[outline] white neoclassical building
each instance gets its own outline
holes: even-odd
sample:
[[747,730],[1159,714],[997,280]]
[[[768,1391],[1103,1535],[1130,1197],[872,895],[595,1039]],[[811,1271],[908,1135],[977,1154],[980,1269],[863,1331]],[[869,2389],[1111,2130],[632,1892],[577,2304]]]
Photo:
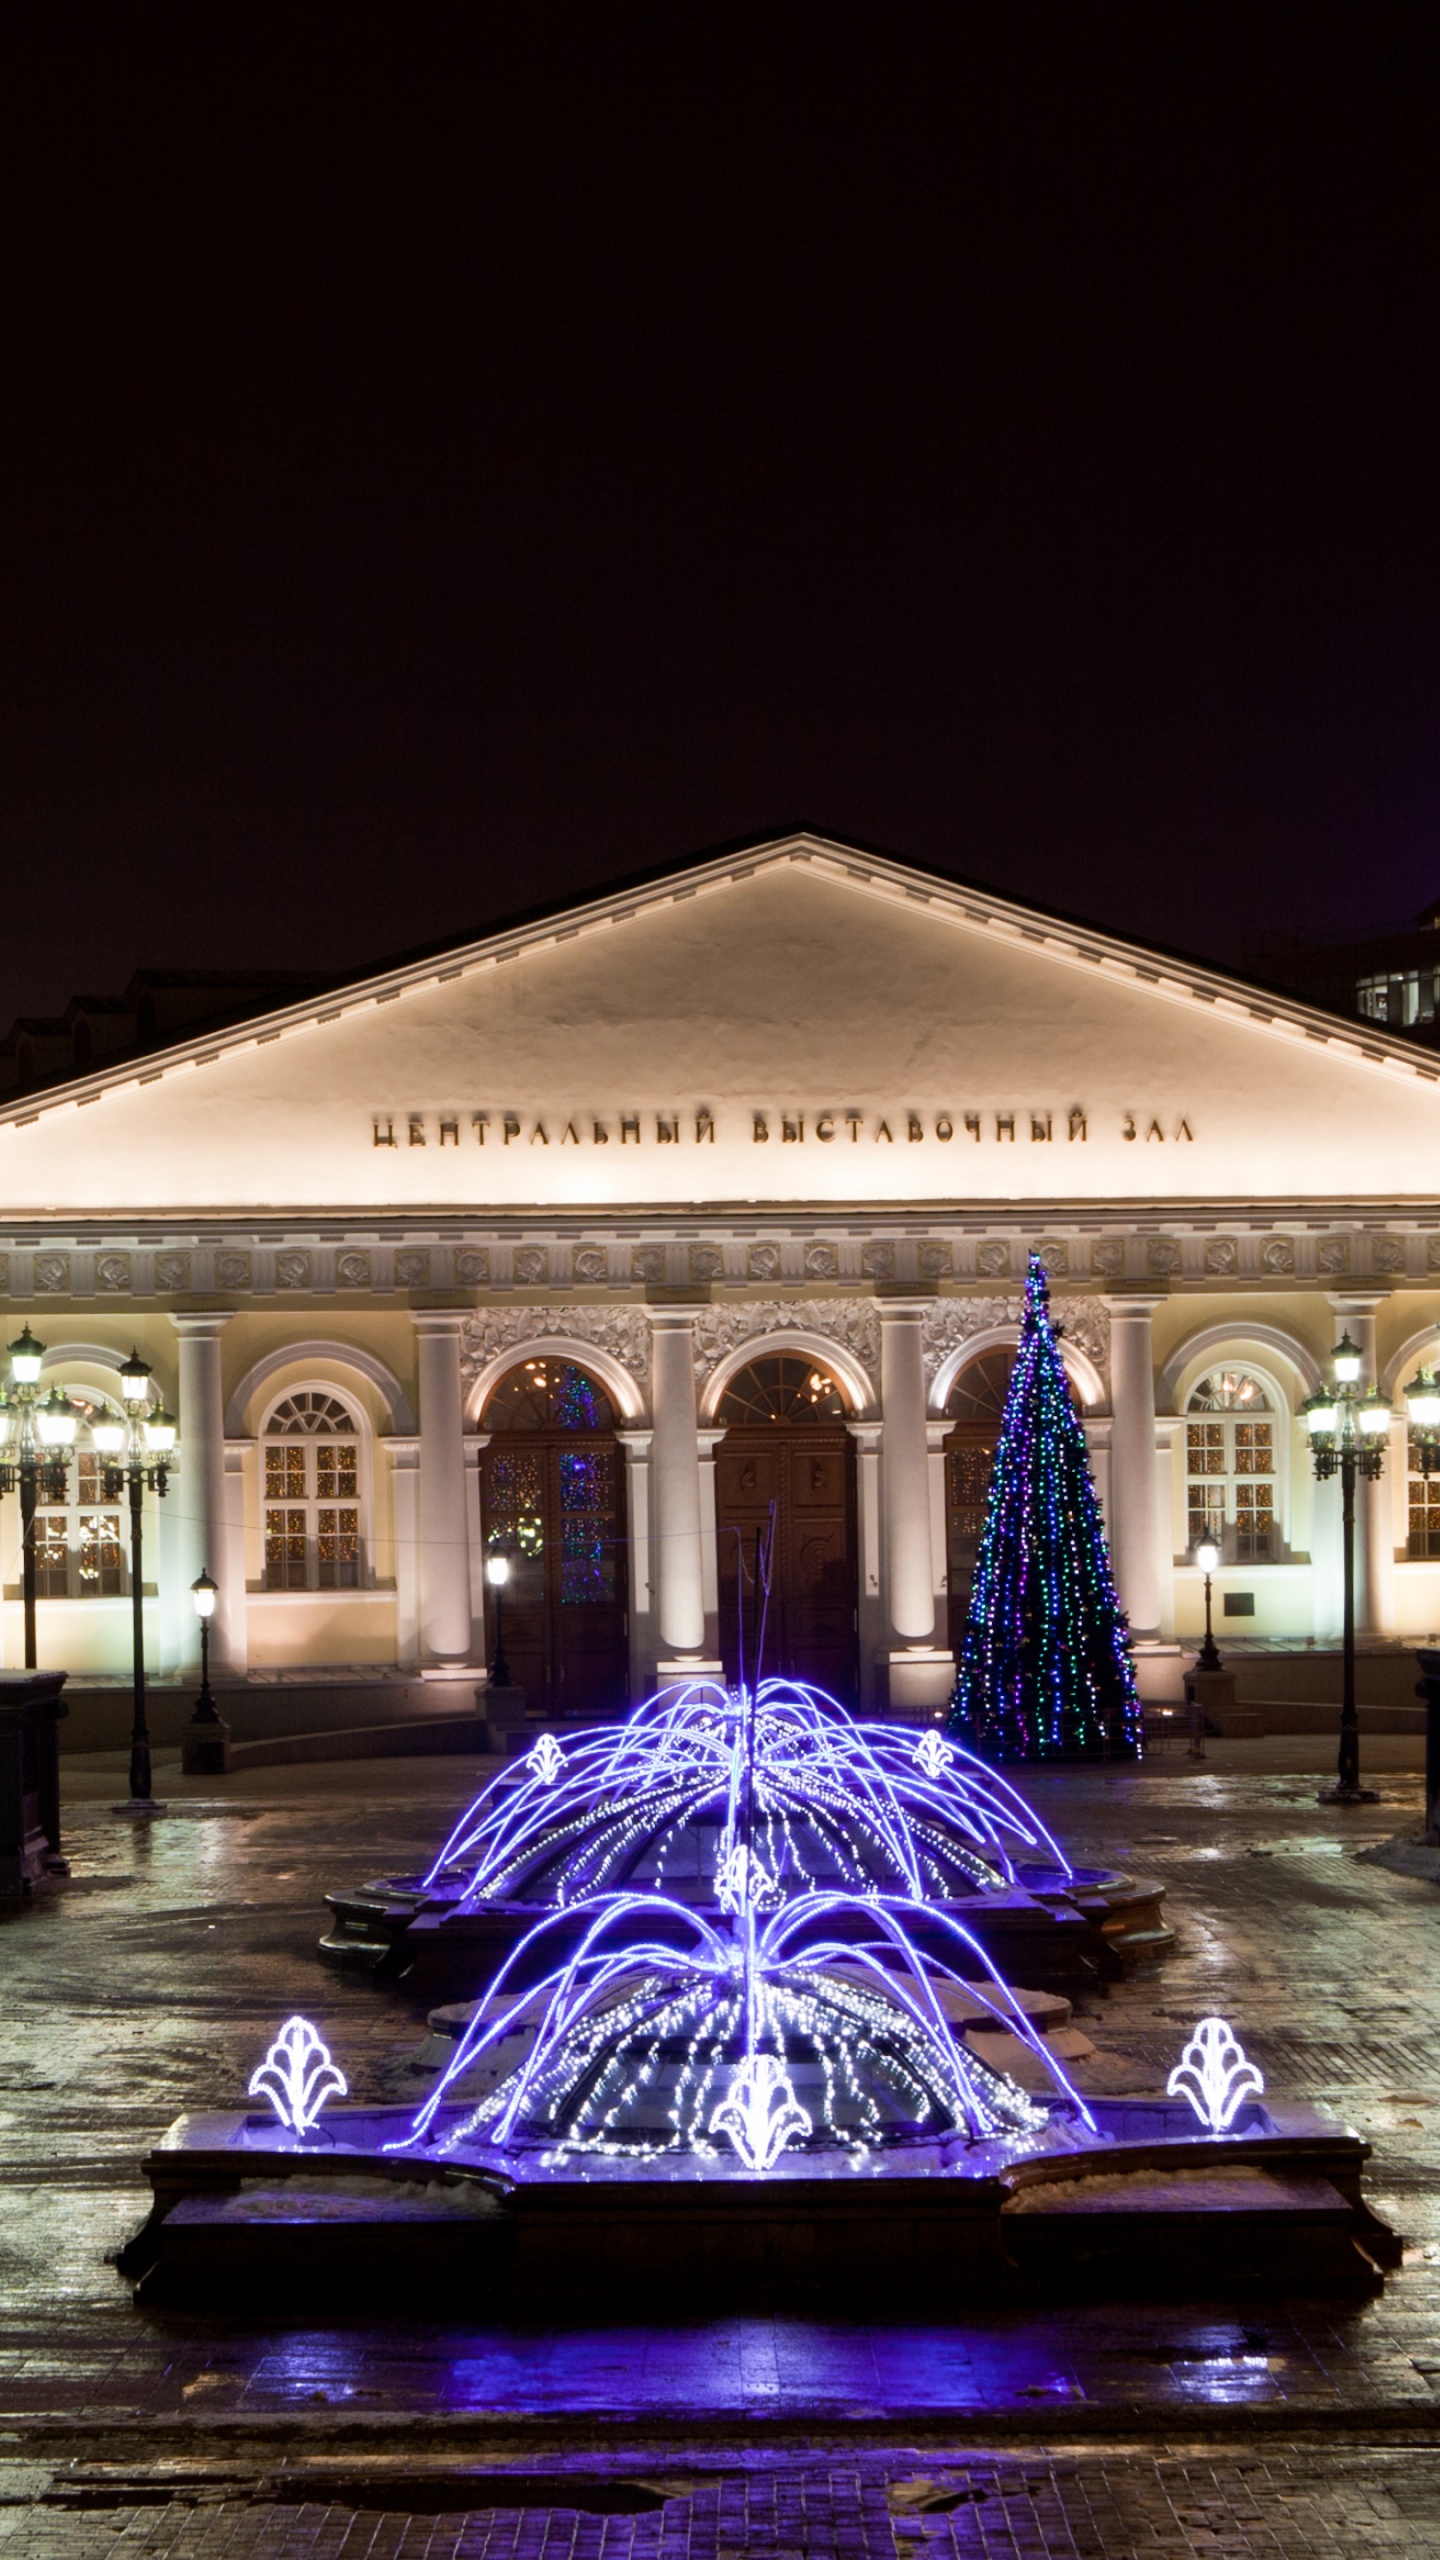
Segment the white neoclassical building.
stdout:
[[[1396,1409],[1384,1479],[1363,1489],[1359,1620],[1373,1641],[1412,1639],[1440,1626],[1440,1489],[1411,1468],[1400,1391],[1440,1345],[1440,1057],[1405,1040],[848,846],[804,834],[725,853],[8,1104],[0,1115],[0,1283],[12,1338],[28,1322],[81,1422],[68,1500],[39,1519],[39,1657],[89,1681],[125,1676],[131,1614],[124,1543],[87,1450],[134,1344],[180,1419],[180,1467],[147,1519],[146,1606],[153,1666],[188,1678],[197,1646],[187,1586],[205,1564],[220,1584],[216,1657],[228,1681],[476,1677],[490,1657],[485,1557],[510,1559],[505,1639],[514,1674],[549,1712],[617,1702],[672,1674],[734,1660],[757,1530],[776,1506],[769,1659],[868,1703],[920,1706],[947,1696],[1028,1252],[1044,1257],[1148,1691],[1173,1694],[1202,1610],[1190,1547],[1208,1521],[1222,1536],[1221,1637],[1280,1648],[1333,1643],[1339,1607],[1337,1494],[1312,1482],[1298,1411],[1346,1326]],[[17,1503],[0,1504],[4,1660],[21,1660]]]

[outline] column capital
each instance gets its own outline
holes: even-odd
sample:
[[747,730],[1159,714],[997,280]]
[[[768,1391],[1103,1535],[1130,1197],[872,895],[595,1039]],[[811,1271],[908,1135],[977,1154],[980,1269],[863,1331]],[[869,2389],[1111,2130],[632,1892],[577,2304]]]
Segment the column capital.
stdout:
[[408,1311],[416,1331],[421,1334],[440,1337],[451,1336],[458,1337],[468,1314],[473,1312],[472,1308],[458,1306],[451,1308],[413,1308]]
[[708,1288],[677,1288],[673,1290],[656,1288],[647,1291],[644,1310],[653,1330],[692,1328],[696,1315],[711,1303],[711,1294]]
[[1149,1316],[1158,1308],[1168,1303],[1168,1293],[1161,1292],[1136,1291],[1116,1293],[1103,1293],[1100,1302],[1114,1319],[1126,1316]]
[[916,1290],[906,1289],[882,1296],[877,1292],[871,1292],[882,1324],[899,1320],[920,1320],[929,1306],[936,1302],[936,1293],[928,1293]]
[[1326,1292],[1327,1303],[1337,1315],[1368,1315],[1389,1301],[1394,1294],[1392,1289],[1357,1289]]
[[206,1339],[217,1338],[225,1326],[232,1321],[235,1311],[231,1309],[169,1311],[169,1320],[180,1335],[189,1339]]

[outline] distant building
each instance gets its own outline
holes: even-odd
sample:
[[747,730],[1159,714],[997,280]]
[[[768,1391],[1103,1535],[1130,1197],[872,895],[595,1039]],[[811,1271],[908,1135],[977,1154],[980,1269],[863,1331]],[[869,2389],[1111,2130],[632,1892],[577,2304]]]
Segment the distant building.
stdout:
[[1384,1025],[1434,1045],[1440,1045],[1440,900],[1421,910],[1411,925],[1359,939],[1310,944],[1283,933],[1268,933],[1252,939],[1245,947],[1246,971],[1268,984],[1327,1008]]

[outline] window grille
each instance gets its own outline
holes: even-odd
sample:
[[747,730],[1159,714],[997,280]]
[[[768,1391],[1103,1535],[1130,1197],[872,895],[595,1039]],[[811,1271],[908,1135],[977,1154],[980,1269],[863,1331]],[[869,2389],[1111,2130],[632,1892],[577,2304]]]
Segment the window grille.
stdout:
[[264,1453],[264,1580],[267,1590],[356,1589],[361,1585],[362,1550],[357,1427],[342,1401],[320,1392],[301,1393],[283,1400],[266,1425]]
[[1272,1560],[1278,1549],[1276,1427],[1266,1388],[1245,1370],[1227,1370],[1212,1373],[1199,1383],[1190,1398],[1186,1430],[1188,1505],[1188,1541],[1191,1547],[1207,1532],[1215,1537],[1227,1563]]
[[[121,1512],[103,1503],[102,1460],[97,1452],[81,1448],[74,1453],[71,1479],[76,1499],[66,1506],[47,1505],[36,1510],[34,1527],[37,1598],[76,1599],[123,1596],[127,1586]],[[66,1391],[81,1423],[105,1417],[107,1408],[79,1391]]]

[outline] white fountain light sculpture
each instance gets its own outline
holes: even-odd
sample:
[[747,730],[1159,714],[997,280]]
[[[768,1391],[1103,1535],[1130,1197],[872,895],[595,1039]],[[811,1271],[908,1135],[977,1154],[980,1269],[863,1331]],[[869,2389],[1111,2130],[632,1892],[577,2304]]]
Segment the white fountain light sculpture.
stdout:
[[525,1764],[544,1787],[553,1786],[567,1765],[565,1754],[553,1735],[547,1733],[542,1735],[534,1748],[527,1756]]
[[1248,2059],[1228,2023],[1214,2016],[1201,2020],[1167,2081],[1167,2095],[1185,2095],[1208,2131],[1217,2135],[1228,2132],[1243,2102],[1263,2094],[1264,2078],[1256,2065]]
[[791,2141],[812,2132],[812,2119],[798,2103],[782,2061],[770,2054],[749,2055],[732,2083],[729,2095],[710,2118],[710,2130],[728,2136],[745,2167],[753,2172],[768,2172]]
[[925,1777],[933,1783],[940,1777],[947,1767],[951,1758],[951,1748],[939,1732],[932,1728],[927,1730],[916,1746],[915,1757]]
[[329,2098],[347,2095],[347,2082],[312,2024],[297,2014],[287,2021],[249,2082],[249,2095],[267,2095],[284,2129],[302,2139],[313,2128]]

